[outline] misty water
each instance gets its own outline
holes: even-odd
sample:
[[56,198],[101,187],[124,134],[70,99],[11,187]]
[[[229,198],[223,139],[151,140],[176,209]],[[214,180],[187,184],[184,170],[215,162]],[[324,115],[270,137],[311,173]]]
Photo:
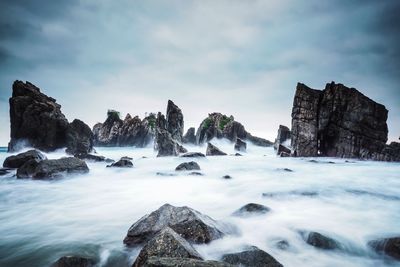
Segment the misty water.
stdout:
[[[317,162],[312,162],[310,158],[277,158],[272,148],[250,146],[243,157],[220,156],[196,159],[204,176],[191,176],[185,172],[172,176],[159,176],[157,172],[176,174],[174,170],[179,163],[193,159],[174,157],[157,158],[152,148],[95,148],[99,154],[114,159],[126,156],[133,157],[134,169],[106,168],[106,163],[88,162],[90,173],[82,175],[71,175],[61,179],[49,181],[21,180],[10,175],[0,177],[0,266],[48,266],[60,257],[66,255],[83,255],[97,258],[100,266],[131,266],[140,249],[126,249],[122,242],[130,226],[140,218],[167,203],[177,206],[188,206],[224,223],[235,226],[238,232],[206,245],[195,245],[196,249],[206,259],[219,259],[223,253],[239,251],[247,245],[255,245],[269,253],[285,266],[396,266],[399,264],[374,254],[366,245],[368,240],[400,234],[400,163],[393,163],[324,158],[316,158]],[[339,251],[326,251],[317,249],[305,243],[300,234],[300,230],[317,231],[339,240],[344,248]],[[272,210],[267,214],[242,218],[230,215],[236,210],[249,202],[264,204]],[[232,144],[219,140],[215,144],[228,153],[234,153]],[[58,158],[66,154],[61,151],[46,154],[48,158]],[[285,240],[291,245],[285,250],[278,248],[277,242]],[[187,147],[192,151],[205,152],[205,147]],[[3,150],[0,154],[1,163],[9,154]],[[223,175],[231,175],[232,179],[222,179]],[[287,167],[294,172],[284,171]]]

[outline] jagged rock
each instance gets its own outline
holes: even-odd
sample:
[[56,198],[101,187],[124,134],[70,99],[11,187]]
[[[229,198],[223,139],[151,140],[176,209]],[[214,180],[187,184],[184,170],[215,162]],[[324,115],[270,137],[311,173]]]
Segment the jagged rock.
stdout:
[[184,142],[182,143],[195,144],[196,144],[196,140],[195,129],[196,128],[192,127],[188,129],[186,133],[183,137],[182,141]]
[[180,157],[205,157],[205,155],[199,152],[188,152],[186,153],[181,155]]
[[368,242],[368,246],[369,246],[377,252],[383,254],[387,255],[394,258],[398,260],[400,260],[400,236],[396,237],[384,238],[373,240]]
[[326,85],[323,91],[312,89],[303,84],[298,83],[294,100],[292,114],[292,144],[294,156],[324,156],[354,158],[370,159],[377,160],[396,160],[399,156],[388,154],[386,142],[388,130],[386,122],[388,112],[384,106],[375,102],[362,94],[354,88],[349,88],[341,84],[336,84],[333,82]]
[[176,140],[176,141],[181,143],[182,141],[183,131],[184,127],[184,123],[182,111],[170,100],[168,100],[167,110],[166,115],[166,126],[167,130],[171,135],[172,139]]
[[329,237],[323,235],[317,232],[306,232],[302,231],[301,234],[305,241],[310,245],[321,249],[328,250],[336,249],[340,248],[339,242]]
[[64,173],[86,173],[90,170],[84,161],[74,157],[66,157],[64,158],[38,161],[37,159],[30,160],[23,164],[17,171],[17,177],[20,178],[47,179],[60,177]]
[[291,152],[291,150],[283,145],[281,144],[278,145],[277,154],[280,156],[282,156],[283,153],[285,157],[287,155],[290,156]]
[[236,141],[234,148],[235,150],[245,152],[247,148],[247,146],[246,142],[242,141],[241,139],[237,138]]
[[93,259],[85,258],[87,257],[73,256],[63,256],[50,266],[53,267],[93,267],[95,266],[95,262]]
[[81,154],[90,153],[93,149],[93,141],[94,137],[92,131],[89,126],[82,121],[77,119],[70,123],[68,128],[66,132],[66,145],[67,147],[66,152],[73,155],[77,154]]
[[282,125],[279,125],[277,137],[275,140],[274,145],[274,149],[277,150],[279,146],[279,145],[283,144],[291,139],[291,133],[290,129],[286,126]]
[[218,148],[210,143],[208,143],[206,153],[207,156],[217,156],[228,155],[224,152],[223,152]]
[[192,161],[190,162],[185,162],[178,165],[175,170],[178,171],[196,170],[200,170],[200,167],[196,162]]
[[131,168],[133,167],[133,163],[131,161],[132,158],[124,157],[123,156],[120,160],[109,165],[106,167],[112,167],[127,168]]
[[228,254],[223,255],[222,261],[236,266],[259,267],[284,267],[278,261],[266,252],[262,250],[255,246],[252,246],[241,252]]
[[233,267],[235,266],[227,263],[226,263],[215,261],[205,261],[196,259],[186,258],[181,258],[161,257],[157,257],[151,256],[153,257],[149,257],[143,266],[146,267]]
[[270,208],[267,207],[263,205],[254,203],[249,203],[239,209],[232,214],[235,216],[240,216],[238,217],[245,216],[259,214],[264,214],[270,211]]
[[3,163],[3,167],[12,168],[18,168],[20,167],[26,162],[33,159],[39,161],[47,159],[47,157],[39,151],[37,150],[30,150],[16,155],[15,155],[7,157]]
[[15,81],[13,84],[13,91],[12,96],[9,100],[10,108],[11,138],[8,149],[9,152],[21,149],[20,144],[34,147],[43,151],[52,151],[66,146],[66,132],[69,126],[68,122],[61,110],[61,106],[57,104],[55,99],[47,96],[40,92],[39,88],[29,82]]
[[208,243],[213,240],[220,238],[224,235],[222,231],[218,229],[217,222],[205,215],[204,215],[197,211],[185,206],[183,207],[177,207],[167,204],[165,204],[155,211],[143,217],[131,226],[124,240],[125,245],[132,246],[144,243],[156,235],[159,231],[168,226],[184,238],[190,242],[201,244],[202,243]]
[[157,157],[166,156],[176,156],[180,154],[178,153],[186,153],[187,151],[184,147],[180,145],[177,141],[172,138],[171,134],[167,131],[166,126],[167,128],[167,122],[164,116],[159,112],[157,116],[156,125],[156,132],[155,149],[159,151]]

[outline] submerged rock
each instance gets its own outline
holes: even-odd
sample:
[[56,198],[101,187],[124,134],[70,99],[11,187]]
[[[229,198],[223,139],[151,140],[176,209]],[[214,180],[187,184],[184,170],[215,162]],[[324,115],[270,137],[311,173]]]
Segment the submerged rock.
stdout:
[[234,148],[235,150],[245,152],[246,150],[247,146],[246,142],[242,141],[241,139],[237,138],[236,141]]
[[142,249],[139,254],[132,266],[137,267],[144,266],[149,257],[155,256],[158,257],[189,258],[203,260],[198,252],[194,249],[190,243],[189,243],[173,230],[168,227],[164,227],[158,234],[148,241],[146,245]]
[[166,116],[166,127],[167,131],[171,134],[172,139],[176,140],[176,141],[181,143],[182,141],[183,132],[184,126],[183,114],[179,107],[174,104],[175,103],[170,100],[168,100]]
[[290,246],[289,242],[286,240],[281,240],[276,243],[276,247],[282,250],[287,250]]
[[70,123],[68,128],[66,132],[66,148],[67,146],[66,152],[73,155],[78,154],[82,154],[89,153],[93,150],[93,146],[94,138],[92,131],[89,126],[82,121],[77,119]]
[[221,177],[224,179],[232,179],[232,176],[228,175],[225,175]]
[[234,216],[239,216],[239,217],[251,215],[257,215],[264,214],[270,211],[270,208],[267,207],[263,205],[254,203],[250,203],[245,205],[233,213]]
[[279,125],[278,133],[274,143],[274,149],[277,150],[279,146],[280,145],[285,143],[291,139],[291,133],[290,129],[286,126],[282,125]]
[[143,217],[131,226],[124,240],[125,245],[132,246],[144,243],[156,235],[159,231],[168,226],[184,238],[190,242],[199,244],[204,243],[208,243],[213,240],[220,238],[224,235],[222,231],[218,229],[217,222],[205,215],[204,215],[197,211],[185,206],[183,207],[177,207],[167,204],[165,204],[155,211]]
[[255,246],[252,246],[241,252],[228,254],[223,255],[222,261],[236,266],[257,267],[284,267],[278,261],[266,252],[262,250]]
[[196,170],[200,170],[200,167],[196,162],[192,161],[190,162],[185,162],[178,165],[175,170],[178,171]]
[[301,232],[301,234],[305,241],[310,245],[320,249],[329,250],[336,249],[340,248],[339,242],[329,237],[323,235],[317,232]]
[[65,158],[46,160],[39,161],[34,159],[27,162],[22,165],[17,171],[17,177],[20,178],[47,179],[60,177],[64,173],[85,173],[89,172],[89,168],[84,161],[74,157],[65,157]]
[[206,156],[202,153],[198,152],[188,152],[183,154],[179,157],[204,157]]
[[200,172],[197,172],[193,171],[195,172],[191,172],[187,175],[196,176],[204,176],[204,174]]
[[6,158],[3,164],[3,167],[12,168],[17,168],[21,167],[24,163],[30,160],[35,160],[39,161],[47,159],[47,157],[39,151],[37,150],[31,150],[24,152],[16,155],[10,156]]
[[398,260],[400,260],[400,236],[396,236],[398,237],[383,238],[375,240],[370,241],[368,242],[368,246],[370,247],[378,253],[384,254],[394,258]]
[[188,129],[186,133],[183,137],[182,142],[185,143],[192,144],[196,144],[196,140],[195,129],[196,128],[192,127]]
[[185,258],[160,257],[156,257],[152,256],[154,257],[149,257],[143,266],[148,267],[178,267],[176,266],[183,267],[233,267],[235,266],[227,263],[226,263],[215,261],[206,261],[197,259]]
[[228,155],[224,152],[223,152],[218,148],[210,143],[208,143],[206,153],[207,156],[217,156]]
[[120,160],[109,165],[106,167],[112,167],[127,168],[131,168],[133,167],[133,163],[131,162],[131,158],[124,157],[123,156]]
[[93,259],[85,258],[87,257],[73,256],[63,256],[50,266],[53,267],[93,267],[95,266],[95,262]]

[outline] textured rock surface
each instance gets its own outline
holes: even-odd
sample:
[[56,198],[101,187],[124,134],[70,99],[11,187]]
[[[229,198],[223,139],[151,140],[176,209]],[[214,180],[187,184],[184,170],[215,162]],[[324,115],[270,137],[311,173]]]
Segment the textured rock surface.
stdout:
[[185,162],[178,165],[175,170],[178,171],[195,170],[200,170],[200,166],[195,162],[193,161],[189,162]]
[[246,142],[245,142],[242,140],[238,138],[237,137],[234,147],[235,150],[245,152],[247,148],[247,146]]
[[227,263],[226,263],[215,261],[205,261],[197,259],[185,258],[180,258],[162,257],[158,257],[152,256],[154,257],[149,257],[143,266],[148,267],[233,267],[235,266]]
[[189,158],[194,157],[204,157],[206,156],[202,153],[198,152],[189,152],[182,154],[181,157],[191,157]]
[[70,123],[68,128],[66,132],[66,148],[67,146],[66,152],[73,155],[80,154],[90,153],[93,149],[94,137],[92,131],[89,126],[82,121],[77,119]]
[[280,144],[284,144],[286,142],[291,140],[291,133],[290,129],[286,126],[282,125],[279,125],[277,137],[275,140],[274,145],[274,149],[278,149],[278,147]]
[[95,266],[95,261],[91,259],[83,257],[77,256],[64,256],[59,259],[54,263],[50,266],[53,267],[91,267]]
[[224,152],[223,152],[218,148],[210,143],[208,143],[206,153],[207,156],[217,156],[228,155]]
[[250,203],[245,205],[233,213],[234,216],[246,216],[251,215],[264,214],[270,211],[271,210],[267,207],[263,205],[254,203]]
[[182,141],[184,126],[183,114],[179,107],[174,104],[175,103],[170,100],[168,100],[166,115],[166,126],[167,130],[171,135],[172,138],[178,142],[182,143]]
[[281,144],[279,144],[277,150],[277,155],[278,155],[282,157],[287,155],[290,156],[291,152],[291,150],[283,145]]
[[47,159],[46,158],[46,156],[39,151],[37,150],[30,150],[25,152],[16,155],[10,156],[6,158],[3,164],[3,167],[12,168],[17,168],[21,167],[24,163],[30,160],[35,160],[39,161]]
[[266,252],[254,246],[253,246],[241,252],[228,254],[223,255],[222,261],[236,266],[257,267],[284,267],[278,261]]
[[301,234],[306,242],[310,245],[321,249],[329,250],[336,249],[340,248],[340,247],[339,243],[335,240],[329,237],[323,235],[317,232],[301,232]]
[[189,243],[173,230],[168,227],[164,227],[158,234],[148,241],[146,245],[142,248],[132,267],[139,267],[144,265],[148,258],[153,256],[160,257],[186,258],[199,259],[203,259],[198,252]]
[[180,154],[181,153],[186,153],[187,151],[184,147],[180,145],[177,141],[172,138],[171,134],[167,130],[167,122],[164,116],[159,112],[157,116],[156,123],[156,132],[155,145],[155,149],[159,151],[157,157],[166,156],[176,156]]
[[124,243],[129,246],[140,244],[147,241],[156,235],[159,231],[168,226],[184,238],[190,242],[197,243],[208,243],[223,236],[223,232],[219,230],[216,221],[205,215],[188,207],[177,207],[167,204],[165,204],[155,211],[143,217],[131,226],[124,240]]
[[184,142],[182,143],[195,144],[196,144],[196,140],[195,129],[196,128],[192,127],[188,129],[186,133],[183,137],[182,141]]
[[132,163],[130,158],[122,158],[116,162],[113,163],[107,166],[108,167],[112,167],[127,168],[131,168],[133,167],[133,163]]
[[398,260],[400,260],[400,236],[396,237],[385,238],[374,240],[368,242],[368,246],[369,246],[375,250],[376,252],[384,254],[392,257]]

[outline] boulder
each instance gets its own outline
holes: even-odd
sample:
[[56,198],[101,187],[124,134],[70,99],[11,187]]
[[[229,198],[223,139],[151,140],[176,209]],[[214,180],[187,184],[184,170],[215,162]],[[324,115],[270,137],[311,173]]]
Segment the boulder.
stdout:
[[50,266],[53,267],[93,267],[95,266],[95,262],[93,259],[85,258],[87,257],[73,256],[63,256]]
[[183,154],[179,157],[191,157],[189,158],[196,157],[204,157],[206,156],[202,153],[198,152],[188,152]]
[[246,142],[242,141],[241,139],[237,138],[235,144],[234,148],[235,150],[245,152],[247,148],[247,146]]
[[82,121],[77,119],[70,123],[68,128],[66,132],[66,148],[67,146],[66,152],[73,155],[78,154],[84,154],[92,152],[93,148],[93,141],[94,137],[92,131],[89,126]]
[[20,178],[47,179],[56,178],[62,176],[63,173],[86,173],[90,170],[84,161],[74,157],[66,157],[64,158],[38,161],[37,159],[30,160],[23,164],[17,171],[17,177]]
[[375,240],[370,241],[368,242],[368,246],[378,253],[382,254],[387,255],[395,259],[400,260],[400,238],[398,235],[397,237],[383,238]]
[[127,158],[123,157],[121,159],[116,162],[113,163],[107,166],[108,167],[112,167],[127,168],[131,168],[133,167],[133,163],[131,162],[131,158]]
[[168,100],[166,116],[166,127],[167,131],[171,134],[172,139],[180,143],[182,142],[183,133],[184,125],[183,114],[179,107],[174,104],[175,103],[170,100]]
[[320,249],[329,250],[336,249],[340,248],[339,242],[329,237],[323,235],[317,232],[301,232],[301,234],[304,240],[310,245]]
[[164,227],[158,234],[148,241],[146,245],[142,249],[139,254],[132,266],[133,267],[139,267],[144,266],[149,257],[153,256],[158,257],[189,258],[202,260],[202,258],[198,252],[193,248],[191,244],[184,239],[172,229],[168,227]]
[[211,218],[197,211],[185,206],[183,207],[177,207],[167,204],[165,204],[155,211],[143,217],[131,226],[124,240],[124,244],[131,246],[142,244],[156,235],[159,231],[168,226],[184,238],[190,242],[199,244],[208,243],[213,240],[220,238],[225,234],[222,231],[218,229],[217,222]]
[[208,143],[206,153],[207,156],[219,156],[228,155],[224,152],[223,152],[218,148],[210,143]]
[[196,162],[192,161],[190,162],[185,162],[178,165],[175,170],[177,171],[181,171],[196,170],[200,170],[200,166]]
[[182,141],[183,143],[192,144],[196,144],[196,140],[195,129],[196,128],[192,127],[188,129],[186,133],[183,137]]
[[277,137],[275,140],[274,145],[274,149],[277,150],[279,145],[284,144],[289,141],[291,140],[291,133],[290,129],[286,126],[282,125],[279,125]]
[[21,167],[24,163],[30,160],[35,160],[39,161],[47,159],[47,157],[39,151],[37,150],[30,150],[16,155],[10,156],[6,158],[3,164],[3,167],[10,168],[17,168]]
[[179,258],[163,257],[159,257],[151,256],[153,257],[149,257],[143,266],[148,267],[203,267],[233,267],[235,266],[227,263],[226,263],[215,261],[206,261],[197,259],[187,258]]
[[259,215],[264,214],[270,211],[270,208],[267,207],[263,205],[254,203],[248,203],[233,213],[234,216],[245,217],[243,216],[254,215]]
[[284,267],[278,261],[266,252],[254,246],[252,246],[241,252],[228,254],[223,255],[222,261],[236,266],[257,267]]

